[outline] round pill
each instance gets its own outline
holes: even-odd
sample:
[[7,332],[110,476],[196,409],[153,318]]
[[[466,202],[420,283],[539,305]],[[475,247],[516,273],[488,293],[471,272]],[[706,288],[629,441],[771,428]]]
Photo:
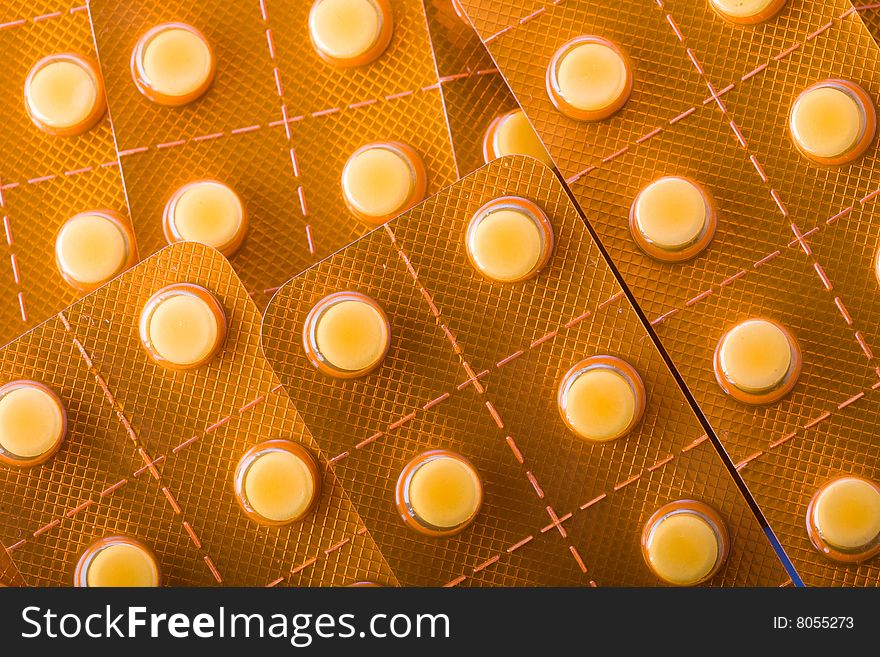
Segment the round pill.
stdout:
[[213,81],[215,73],[215,61],[212,49],[205,36],[194,27],[181,23],[167,23],[156,26],[145,33],[138,41],[132,56],[131,65],[133,78],[138,88],[144,96],[157,103],[168,106],[180,106],[196,100],[206,93]]
[[306,354],[313,365],[326,374],[339,378],[352,378],[365,375],[379,366],[387,354],[390,344],[390,326],[387,316],[377,302],[366,295],[356,292],[338,292],[323,298],[312,308],[305,321],[303,332],[303,341]]
[[319,497],[320,485],[320,473],[316,461],[306,449],[295,443],[285,440],[270,440],[252,447],[238,463],[234,478],[234,486],[237,500],[247,516],[257,523],[276,526],[288,524],[302,519],[313,509]]
[[416,152],[405,144],[394,142],[381,142],[365,145],[354,152],[344,166],[342,176],[342,193],[346,204],[354,215],[371,225],[378,225],[400,214],[422,200],[426,195],[427,175],[423,162]]
[[56,135],[69,136],[80,134],[90,129],[100,120],[106,109],[105,97],[102,79],[97,67],[92,61],[78,55],[65,53],[53,55],[43,58],[32,67],[25,81],[24,96],[27,111],[33,123],[46,132]]
[[639,192],[630,210],[630,229],[635,241],[648,255],[665,262],[681,262],[694,257],[704,250],[713,238],[717,222],[715,212],[707,193],[697,184],[683,177],[669,176],[655,180]]
[[752,24],[768,20],[780,12],[787,0],[709,0],[710,5],[721,16],[735,23]]
[[522,109],[517,109],[496,117],[489,126],[484,136],[483,149],[484,159],[486,163],[503,156],[510,155],[528,155],[550,166],[554,164]]
[[212,360],[221,347],[226,335],[226,319],[224,311],[215,297],[203,287],[187,283],[179,283],[162,288],[148,300],[141,314],[140,327],[141,340],[151,358],[159,364],[172,369],[191,369],[202,365]]
[[160,583],[160,572],[157,560],[149,548],[137,540],[123,536],[114,536],[100,540],[88,547],[79,560],[75,574],[75,585],[79,587],[158,587]]
[[645,561],[652,572],[664,582],[679,586],[693,586],[706,581],[716,574],[726,558],[729,544],[727,531],[724,522],[714,509],[703,503],[691,500],[681,500],[665,505],[653,514],[644,528],[642,535],[642,550]]
[[102,285],[132,265],[136,260],[133,235],[129,226],[118,214],[110,211],[88,211],[74,216],[64,223],[56,237],[55,248],[56,264],[62,276],[72,285],[81,290],[90,291]]
[[604,442],[616,439],[629,433],[642,417],[646,403],[646,393],[641,378],[633,367],[621,359],[610,356],[593,356],[583,360],[570,369],[563,378],[559,388],[557,401],[564,423],[578,436],[591,441]]
[[862,562],[880,553],[880,486],[871,481],[853,476],[846,476],[832,480],[819,489],[812,499],[808,508],[807,521],[808,532],[814,546],[832,559],[843,562]]
[[18,380],[0,386],[0,462],[17,467],[28,467],[45,463],[58,451],[67,431],[67,420],[65,408],[56,394],[45,385],[34,381]]
[[790,111],[789,125],[792,138],[797,148],[808,158],[818,163],[831,165],[847,163],[861,156],[871,144],[876,131],[876,110],[870,97],[859,85],[843,80],[825,80],[810,86],[798,95]]
[[553,227],[543,210],[533,202],[523,198],[507,196],[495,199],[482,206],[471,219],[466,232],[466,250],[470,261],[477,271],[490,280],[503,283],[519,282],[535,276],[548,262],[552,254],[554,242]]
[[166,238],[169,243],[184,241],[200,242],[216,249],[229,258],[242,246],[247,229],[247,221],[244,206],[238,195],[228,185],[208,179],[189,183],[178,189],[171,197],[166,205],[163,218],[163,226]]
[[462,456],[446,450],[432,450],[419,455],[405,466],[397,482],[396,493],[397,508],[406,524],[420,533],[432,536],[449,536],[460,532],[474,520],[482,503],[482,483],[473,465]]
[[573,119],[589,121],[598,121],[613,115],[625,104],[632,90],[632,75],[628,61],[618,47],[608,40],[594,36],[582,36],[568,42],[555,53],[547,70],[546,85],[551,100],[560,112]]
[[392,11],[388,0],[316,0],[312,6],[309,16],[309,33],[312,44],[319,56],[329,63],[341,67],[354,67],[371,63],[384,53],[391,41],[393,29]]
[[764,404],[779,400],[794,387],[801,369],[801,353],[796,341],[786,328],[774,321],[765,319],[750,319],[737,324],[723,335],[715,351],[714,368],[717,381],[726,392],[741,401],[752,404]]

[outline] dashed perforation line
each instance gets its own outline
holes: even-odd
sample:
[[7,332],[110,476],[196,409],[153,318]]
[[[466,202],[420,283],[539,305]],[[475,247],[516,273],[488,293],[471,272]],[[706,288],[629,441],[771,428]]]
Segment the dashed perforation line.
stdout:
[[[492,370],[488,369],[477,373],[471,372],[468,377],[460,383],[451,391],[446,391],[387,425],[385,429],[377,431],[355,444],[352,449],[344,451],[329,459],[329,464],[335,464],[350,456],[353,451],[360,450],[381,439],[388,433],[412,420],[421,412],[426,412],[436,407],[449,399],[454,392],[459,392],[481,381],[491,374]],[[594,317],[596,313],[607,308],[623,298],[623,292],[618,292],[598,304],[595,311],[588,311],[567,322],[558,330],[554,330],[531,342],[527,347],[518,350],[509,356],[502,359],[495,364],[493,369],[500,369],[516,359],[525,355],[530,351],[555,338],[561,330],[570,330],[589,317]],[[516,459],[523,463],[523,457],[512,437],[506,440]]]
[[28,318],[23,281],[18,260],[14,247],[15,246],[13,233],[2,185],[2,181],[0,181],[0,215],[2,215],[2,220],[5,237],[9,251],[9,255],[11,267],[11,274],[13,279],[14,287],[17,288],[16,297],[19,308],[19,312],[22,322],[26,324],[28,322]]
[[[573,518],[576,513],[586,510],[607,499],[610,495],[623,489],[639,480],[643,475],[657,471],[665,467],[674,460],[676,454],[669,454],[635,475],[629,477],[614,485],[610,491],[604,492],[580,505],[575,509],[559,516],[548,506],[548,513],[551,518],[551,523],[540,529],[537,533],[541,534],[556,529],[564,539],[568,537],[564,524]],[[530,534],[523,539],[515,543],[503,552],[493,556],[472,570],[471,574],[464,573],[445,584],[445,588],[457,586],[478,572],[499,561],[505,555],[509,555],[530,542],[535,538],[535,534]],[[577,549],[572,543],[568,543],[568,551],[584,575],[588,574],[587,566]],[[688,452],[708,440],[708,436],[704,434],[681,449],[679,455]],[[599,586],[594,579],[590,579],[588,583],[592,587]]]
[[291,567],[288,575],[283,575],[278,577],[266,584],[266,588],[271,588],[276,586],[312,567],[321,559],[329,557],[351,543],[354,538],[367,534],[367,527],[361,527],[353,535],[337,541],[326,548],[322,549],[315,555]]
[[[483,406],[498,429],[520,465],[525,468],[525,460],[522,450],[517,447],[514,437],[506,429],[506,425],[499,411],[489,398],[485,388],[479,381],[480,375],[474,373],[472,368],[465,357],[464,351],[448,327],[443,321],[443,316],[432,296],[422,282],[410,259],[398,243],[391,227],[385,223],[385,231],[411,277],[413,283],[420,292],[437,324],[442,328],[461,364],[469,376],[468,383],[473,385],[478,395],[484,398]],[[545,501],[545,493],[536,476],[531,470],[525,469],[524,474],[539,500]],[[563,539],[567,539],[567,535],[552,505],[548,504],[544,508],[548,515],[558,528]],[[587,569],[574,546],[568,543],[569,553],[577,562],[583,573],[587,574]],[[474,574],[495,563],[501,556],[497,556],[473,569]],[[513,359],[509,357],[499,362],[508,363]],[[580,317],[587,317],[588,312]],[[617,294],[622,296],[622,291]]]
[[[678,40],[684,48],[688,58],[714,98],[723,116],[741,147],[745,152],[782,216],[788,223],[795,236],[795,242],[799,244],[811,263],[825,291],[829,292],[833,291],[833,285],[809,245],[807,238],[813,233],[819,230],[818,226],[804,234],[792,217],[778,190],[773,187],[764,167],[760,164],[756,155],[751,150],[747,139],[721,99],[718,98],[713,85],[695,53],[687,44],[686,38],[671,13],[666,12],[664,0],[654,0]],[[874,354],[861,332],[853,327],[852,319],[838,296],[834,296],[833,301],[849,327],[853,328],[854,338],[870,364],[873,360]],[[772,57],[773,61],[780,61],[797,51],[803,43],[797,42]],[[711,289],[684,303],[687,308],[711,293]]]
[[880,387],[880,379],[870,387],[857,393],[835,405],[833,409],[826,410],[777,439],[771,441],[767,447],[756,451],[735,464],[737,471],[741,470],[752,462],[761,458],[769,452],[791,441],[801,433],[813,428],[829,419],[837,413],[860,401],[872,392]]
[[[315,257],[315,249],[308,217],[309,216],[304,187],[301,182],[299,162],[292,136],[290,119],[285,98],[281,72],[277,58],[272,29],[269,24],[267,0],[259,0],[262,21],[264,22],[268,54],[271,63],[276,90],[280,103],[282,122],[288,147],[292,173],[297,187],[297,195],[300,201],[300,209],[304,225],[304,234],[307,246],[311,255]],[[230,132],[230,134],[241,134],[255,131],[260,129],[260,125],[253,125]]]
[[81,12],[86,12],[88,9],[87,4],[73,7],[66,11],[59,10],[32,17],[22,18],[6,22],[0,24],[0,31],[6,30],[31,24],[37,24],[44,23],[50,20],[61,17],[65,15],[72,15]]

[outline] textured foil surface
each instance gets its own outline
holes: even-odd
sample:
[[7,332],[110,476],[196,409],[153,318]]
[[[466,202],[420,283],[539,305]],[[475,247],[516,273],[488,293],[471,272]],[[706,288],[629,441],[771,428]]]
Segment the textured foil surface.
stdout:
[[455,13],[451,0],[423,0],[442,89],[458,176],[463,177],[484,165],[483,139],[493,119],[518,107],[516,100],[504,81],[474,29]]
[[[876,223],[871,220],[878,194],[876,142],[862,158],[843,166],[817,166],[799,154],[789,135],[787,118],[792,101],[801,90],[822,79],[842,77],[864,87],[876,103],[880,96],[879,51],[864,23],[874,9],[854,6],[847,0],[789,1],[777,17],[756,25],[734,25],[717,16],[704,0],[606,1],[464,0],[463,4],[497,64],[538,131],[588,219],[617,267],[806,583],[817,585],[876,585],[880,574],[877,559],[861,565],[840,565],[826,559],[810,545],[804,525],[808,500],[821,484],[842,472],[880,479],[872,412],[878,385],[877,332],[880,296],[873,266],[878,244]],[[756,315],[776,319],[792,331],[803,351],[804,367],[795,390],[782,401],[765,407],[748,407],[723,394],[712,372],[712,355],[719,338],[733,323]],[[718,231],[708,249],[689,263],[673,265],[656,262],[638,250],[628,230],[628,212],[637,192],[660,175],[684,175],[702,184],[717,202]],[[634,65],[634,90],[623,110],[599,123],[578,123],[557,113],[545,91],[545,70],[551,56],[564,42],[583,33],[607,37],[624,49]]]
[[[260,314],[228,262],[218,252],[196,243],[182,243],[163,249],[113,281],[0,350],[2,381],[25,378],[41,381],[58,393],[68,413],[68,432],[59,452],[44,465],[30,468],[0,467],[0,574],[10,573],[3,560],[7,554],[27,586],[71,586],[77,560],[88,545],[106,536],[122,534],[142,540],[157,555],[164,584],[172,586],[343,585],[365,580],[391,585],[398,583],[320,450],[273,373],[260,348]],[[271,439],[288,439],[306,446],[319,461],[323,471],[322,492],[316,509],[300,523],[278,528],[260,527],[247,518],[236,503],[232,478],[237,461],[252,445]],[[150,361],[139,339],[138,322],[142,306],[156,290],[176,282],[196,283],[212,291],[226,311],[228,331],[224,349],[211,363],[191,371],[172,371]]]
[[0,344],[5,344],[84,295],[65,281],[55,265],[55,239],[64,221],[86,210],[110,209],[127,218],[128,213],[116,156],[111,125],[107,116],[84,134],[66,137],[50,135],[37,127],[28,116],[23,95],[25,80],[32,66],[48,54],[73,53],[95,60],[95,53],[87,9],[82,0],[10,0],[0,4],[0,42],[5,62],[0,72],[0,85],[5,90],[0,107],[0,153],[0,216],[3,224],[0,236],[0,294],[2,301],[0,316]]
[[[511,157],[495,161],[289,281],[274,297],[264,317],[262,346],[314,436],[402,585],[657,585],[641,557],[639,537],[646,520],[664,503],[681,498],[702,499],[720,510],[734,539],[727,564],[709,583],[713,585],[782,585],[789,581],[771,545],[624,294],[552,170],[527,157]],[[453,450],[471,460],[484,481],[484,505],[473,525],[457,536],[445,539],[423,537],[405,526],[394,508],[394,486],[401,468],[420,451],[440,448]],[[633,365],[646,383],[648,410],[631,435],[606,444],[591,444],[566,430],[555,401],[560,379],[575,362],[594,354],[616,355]],[[495,284],[481,277],[470,264],[465,249],[465,230],[472,215],[487,201],[505,195],[519,195],[538,203],[553,224],[556,249],[547,267],[535,278],[519,284]],[[377,371],[358,379],[332,379],[314,368],[303,351],[302,332],[307,312],[325,295],[344,290],[358,291],[375,299],[389,317],[392,338],[389,353]]]
[[[184,183],[203,178],[214,178],[231,186],[242,197],[251,225],[243,248],[232,258],[234,266],[258,305],[263,308],[276,287],[298,272],[369,230],[354,218],[346,208],[340,186],[343,164],[357,148],[372,141],[402,141],[419,152],[428,170],[428,193],[433,193],[456,179],[456,170],[422,1],[392,0],[394,35],[388,50],[373,64],[353,69],[338,69],[321,60],[310,44],[307,19],[311,3],[265,0],[243,3],[209,0],[165,2],[94,0],[90,10],[115,127],[123,175],[141,249],[147,255],[167,244],[162,229],[162,211],[170,195]],[[170,21],[186,22],[203,32],[213,48],[218,69],[213,86],[201,99],[177,109],[151,103],[134,87],[129,60],[139,36],[153,26]]]

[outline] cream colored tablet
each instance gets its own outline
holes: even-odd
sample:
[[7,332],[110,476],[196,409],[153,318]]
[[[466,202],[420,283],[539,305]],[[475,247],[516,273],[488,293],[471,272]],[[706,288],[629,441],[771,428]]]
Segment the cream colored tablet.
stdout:
[[314,365],[326,373],[339,378],[350,378],[363,375],[378,367],[387,354],[390,343],[390,326],[386,315],[377,302],[365,295],[355,292],[343,292],[330,295],[314,306],[306,319],[303,336],[306,353]]
[[632,207],[630,217],[630,228],[636,243],[648,254],[662,261],[679,262],[693,257],[706,248],[713,237],[716,223],[714,210],[705,191],[690,180],[675,176],[658,178],[640,191]]
[[560,386],[558,397],[559,409],[565,422],[577,435],[590,441],[605,442],[618,438],[628,433],[641,417],[645,406],[645,391],[640,378],[633,368],[623,361],[614,357],[600,356],[586,359],[580,362],[567,373]]
[[310,469],[303,459],[289,452],[280,450],[269,452],[255,459],[248,470],[244,480],[244,489],[248,502],[259,515],[276,522],[291,522],[301,517],[312,504],[316,491],[315,481]]
[[8,383],[0,388],[0,461],[13,466],[28,466],[42,464],[57,452],[65,436],[67,427],[65,408],[54,392],[42,384],[31,381],[20,380]]
[[300,520],[312,510],[318,501],[321,481],[319,468],[313,456],[302,445],[286,440],[276,439],[257,444],[246,452],[237,465],[234,477],[234,488],[237,501],[247,516],[256,523],[271,526],[286,525]]
[[586,36],[572,40],[556,52],[547,70],[547,87],[552,101],[561,112],[574,119],[594,121],[609,117],[621,108],[629,97],[632,87],[632,74],[627,60],[616,45],[600,37]]
[[787,0],[707,0],[719,15],[733,22],[751,24],[768,20],[777,14],[785,4]]
[[483,152],[486,163],[503,156],[512,155],[523,155],[530,156],[541,161],[549,166],[553,165],[551,158],[522,110],[517,109],[498,117],[491,123],[484,138]]
[[232,256],[242,245],[247,230],[246,215],[243,203],[237,194],[229,186],[216,181],[204,180],[190,183],[177,190],[172,196],[165,208],[163,224],[166,238],[171,243],[182,241],[191,241],[203,243],[217,249],[227,257]]
[[378,225],[398,215],[425,197],[427,181],[424,165],[420,157],[408,146],[394,142],[381,142],[367,145],[355,151],[345,164],[342,174],[342,191],[344,200],[353,214],[369,224]]
[[462,461],[451,458],[438,457],[427,462],[418,468],[411,480],[409,492],[410,503],[414,513],[429,525],[444,528],[457,527],[472,517],[477,510],[481,494],[479,479],[474,470]]
[[876,115],[873,103],[865,91],[853,83],[841,80],[828,80],[816,84],[803,91],[794,102],[790,114],[789,123],[792,139],[799,150],[809,158],[822,164],[841,164],[852,160],[864,153],[873,139],[876,128]]
[[714,529],[706,518],[697,513],[685,511],[671,514],[661,519],[653,526],[646,544],[648,564],[657,576],[669,583],[680,586],[692,586],[705,580],[715,568],[720,552],[719,539]]
[[149,549],[138,541],[120,536],[101,540],[89,547],[81,558],[77,567],[76,586],[99,587],[157,587],[160,583],[160,571],[155,557]]
[[371,62],[378,58],[388,47],[393,32],[391,7],[387,0],[316,0],[312,6],[309,17],[309,35],[314,48],[321,57],[332,64],[344,67],[360,66]]
[[812,499],[808,515],[808,526],[813,543],[829,556],[841,561],[863,561],[880,551],[880,487],[868,480],[849,476],[836,479],[823,486]]
[[115,213],[100,211],[92,211],[76,215],[64,223],[56,238],[55,247],[56,263],[61,274],[69,283],[82,290],[93,290],[113,278],[133,263],[136,257],[133,251],[133,240],[130,229]]
[[102,80],[95,64],[79,55],[69,54],[58,54],[41,59],[31,70],[25,82],[24,94],[27,111],[34,123],[46,132],[64,136],[80,134],[93,127],[104,114],[106,107]]
[[511,283],[525,280],[537,274],[547,263],[552,253],[554,241],[552,226],[541,208],[529,200],[516,197],[501,197],[488,203],[478,210],[470,222],[466,234],[466,249],[470,262],[482,275],[491,280],[503,283]]
[[482,484],[474,467],[464,458],[452,452],[440,450],[423,453],[405,467],[398,482],[397,489],[398,508],[407,524],[418,531],[427,535],[440,536],[450,535],[459,531],[472,522],[480,507],[482,500]]
[[780,398],[793,387],[800,370],[800,352],[791,334],[778,323],[763,319],[750,319],[737,324],[722,337],[715,352],[715,364],[716,378],[725,390],[742,401],[753,403],[766,403]]
[[152,28],[139,39],[132,58],[132,73],[139,90],[150,99],[160,104],[172,106],[187,104],[201,97],[211,86],[215,73],[215,61],[212,49],[206,37],[194,27],[181,23],[168,23]]
[[205,364],[215,356],[225,339],[226,327],[225,314],[216,299],[206,289],[190,284],[177,284],[162,289],[148,301],[142,313],[140,327],[142,341],[150,356],[160,364],[176,369],[189,369]]

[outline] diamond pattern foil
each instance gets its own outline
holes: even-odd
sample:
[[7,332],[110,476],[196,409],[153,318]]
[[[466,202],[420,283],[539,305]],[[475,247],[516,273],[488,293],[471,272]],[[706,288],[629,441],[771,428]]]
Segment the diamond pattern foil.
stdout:
[[81,297],[81,293],[66,282],[55,265],[55,238],[63,223],[74,215],[87,210],[110,209],[127,218],[128,213],[115,151],[111,124],[107,115],[95,126],[81,135],[69,137],[53,136],[37,128],[27,114],[23,96],[24,83],[30,69],[39,60],[51,54],[72,53],[95,59],[95,53],[87,9],[84,3],[73,0],[9,0],[0,6],[0,46],[5,54],[5,63],[0,72],[0,85],[4,90],[0,128],[0,216],[2,223],[0,270],[0,343],[5,344]]
[[[0,468],[0,543],[27,586],[71,586],[77,560],[88,545],[108,535],[123,534],[140,539],[156,553],[165,584],[173,586],[262,585],[318,586],[343,585],[366,580],[394,586],[397,581],[320,450],[260,350],[260,314],[226,259],[208,247],[188,242],[165,248],[0,351],[3,381],[24,378],[42,381],[58,393],[68,412],[69,430],[60,451],[43,466],[24,469]],[[318,459],[324,471],[321,496],[316,510],[299,523],[279,528],[260,527],[248,519],[236,503],[232,478],[237,461],[251,445],[271,439],[288,439],[306,446]],[[209,289],[219,300],[227,315],[228,335],[222,352],[207,365],[192,371],[170,371],[150,360],[140,342],[137,325],[142,306],[156,290],[175,282],[195,283]]]
[[[822,78],[844,78],[863,86],[876,101],[880,96],[877,46],[862,20],[869,20],[870,8],[857,9],[847,0],[788,2],[777,17],[750,27],[723,21],[703,0],[669,0],[624,2],[464,0],[463,4],[494,59],[547,146],[573,194],[782,543],[806,583],[860,585],[879,581],[877,560],[856,567],[831,563],[809,546],[804,525],[808,500],[822,483],[843,471],[878,479],[874,432],[854,419],[868,410],[878,381],[876,312],[880,297],[873,267],[878,241],[870,220],[877,199],[876,144],[856,162],[838,167],[817,166],[800,155],[789,137],[786,117],[798,92]],[[727,397],[714,380],[711,362],[716,342],[730,325],[752,316],[771,316],[792,330],[804,351],[804,369],[794,392],[778,404],[749,408]],[[660,175],[684,175],[704,185],[718,202],[719,228],[709,249],[688,264],[670,265],[653,261],[635,246],[627,226],[628,211],[638,190]],[[612,39],[627,51],[634,65],[635,90],[625,107],[610,119],[597,123],[576,123],[556,113],[544,89],[544,73],[551,54],[571,37],[593,33]],[[846,434],[840,426],[866,427]]]
[[[263,349],[315,436],[400,582],[406,585],[657,585],[642,559],[639,544],[640,528],[660,505],[685,496],[703,500],[720,509],[734,537],[730,559],[711,585],[778,585],[788,580],[766,537],[588,233],[562,185],[550,169],[527,157],[500,158],[293,279],[278,292],[264,315]],[[474,524],[453,539],[426,538],[406,528],[393,507],[393,492],[398,473],[413,456],[427,449],[449,449],[468,457],[484,479],[485,503]],[[555,402],[560,380],[572,364],[593,353],[615,355],[631,363],[644,379],[648,397],[646,417],[631,435],[606,444],[590,444],[567,432]],[[538,202],[553,224],[556,247],[547,269],[523,284],[503,285],[486,281],[470,266],[464,247],[466,226],[472,215],[487,201],[510,193]],[[325,295],[342,290],[358,291],[376,299],[389,317],[392,335],[390,352],[378,370],[362,379],[333,380],[312,367],[302,347],[303,322],[311,307]]]
[[[108,103],[113,114],[121,164],[141,250],[148,255],[167,245],[161,227],[162,208],[180,184],[206,176],[228,183],[241,196],[249,214],[250,230],[243,248],[233,258],[233,264],[258,305],[263,308],[276,287],[301,270],[368,231],[365,225],[355,220],[345,207],[340,188],[342,165],[357,148],[372,141],[404,141],[414,148],[426,162],[430,194],[453,182],[457,176],[424,9],[420,0],[392,0],[394,35],[388,50],[373,64],[355,69],[337,69],[321,60],[310,45],[307,18],[311,3],[267,0],[239,3],[211,0],[169,2],[97,0],[89,6],[107,87]],[[178,109],[154,105],[137,91],[130,72],[130,55],[139,36],[152,26],[169,21],[185,22],[203,31],[214,50],[218,69],[213,87],[200,100]]]

